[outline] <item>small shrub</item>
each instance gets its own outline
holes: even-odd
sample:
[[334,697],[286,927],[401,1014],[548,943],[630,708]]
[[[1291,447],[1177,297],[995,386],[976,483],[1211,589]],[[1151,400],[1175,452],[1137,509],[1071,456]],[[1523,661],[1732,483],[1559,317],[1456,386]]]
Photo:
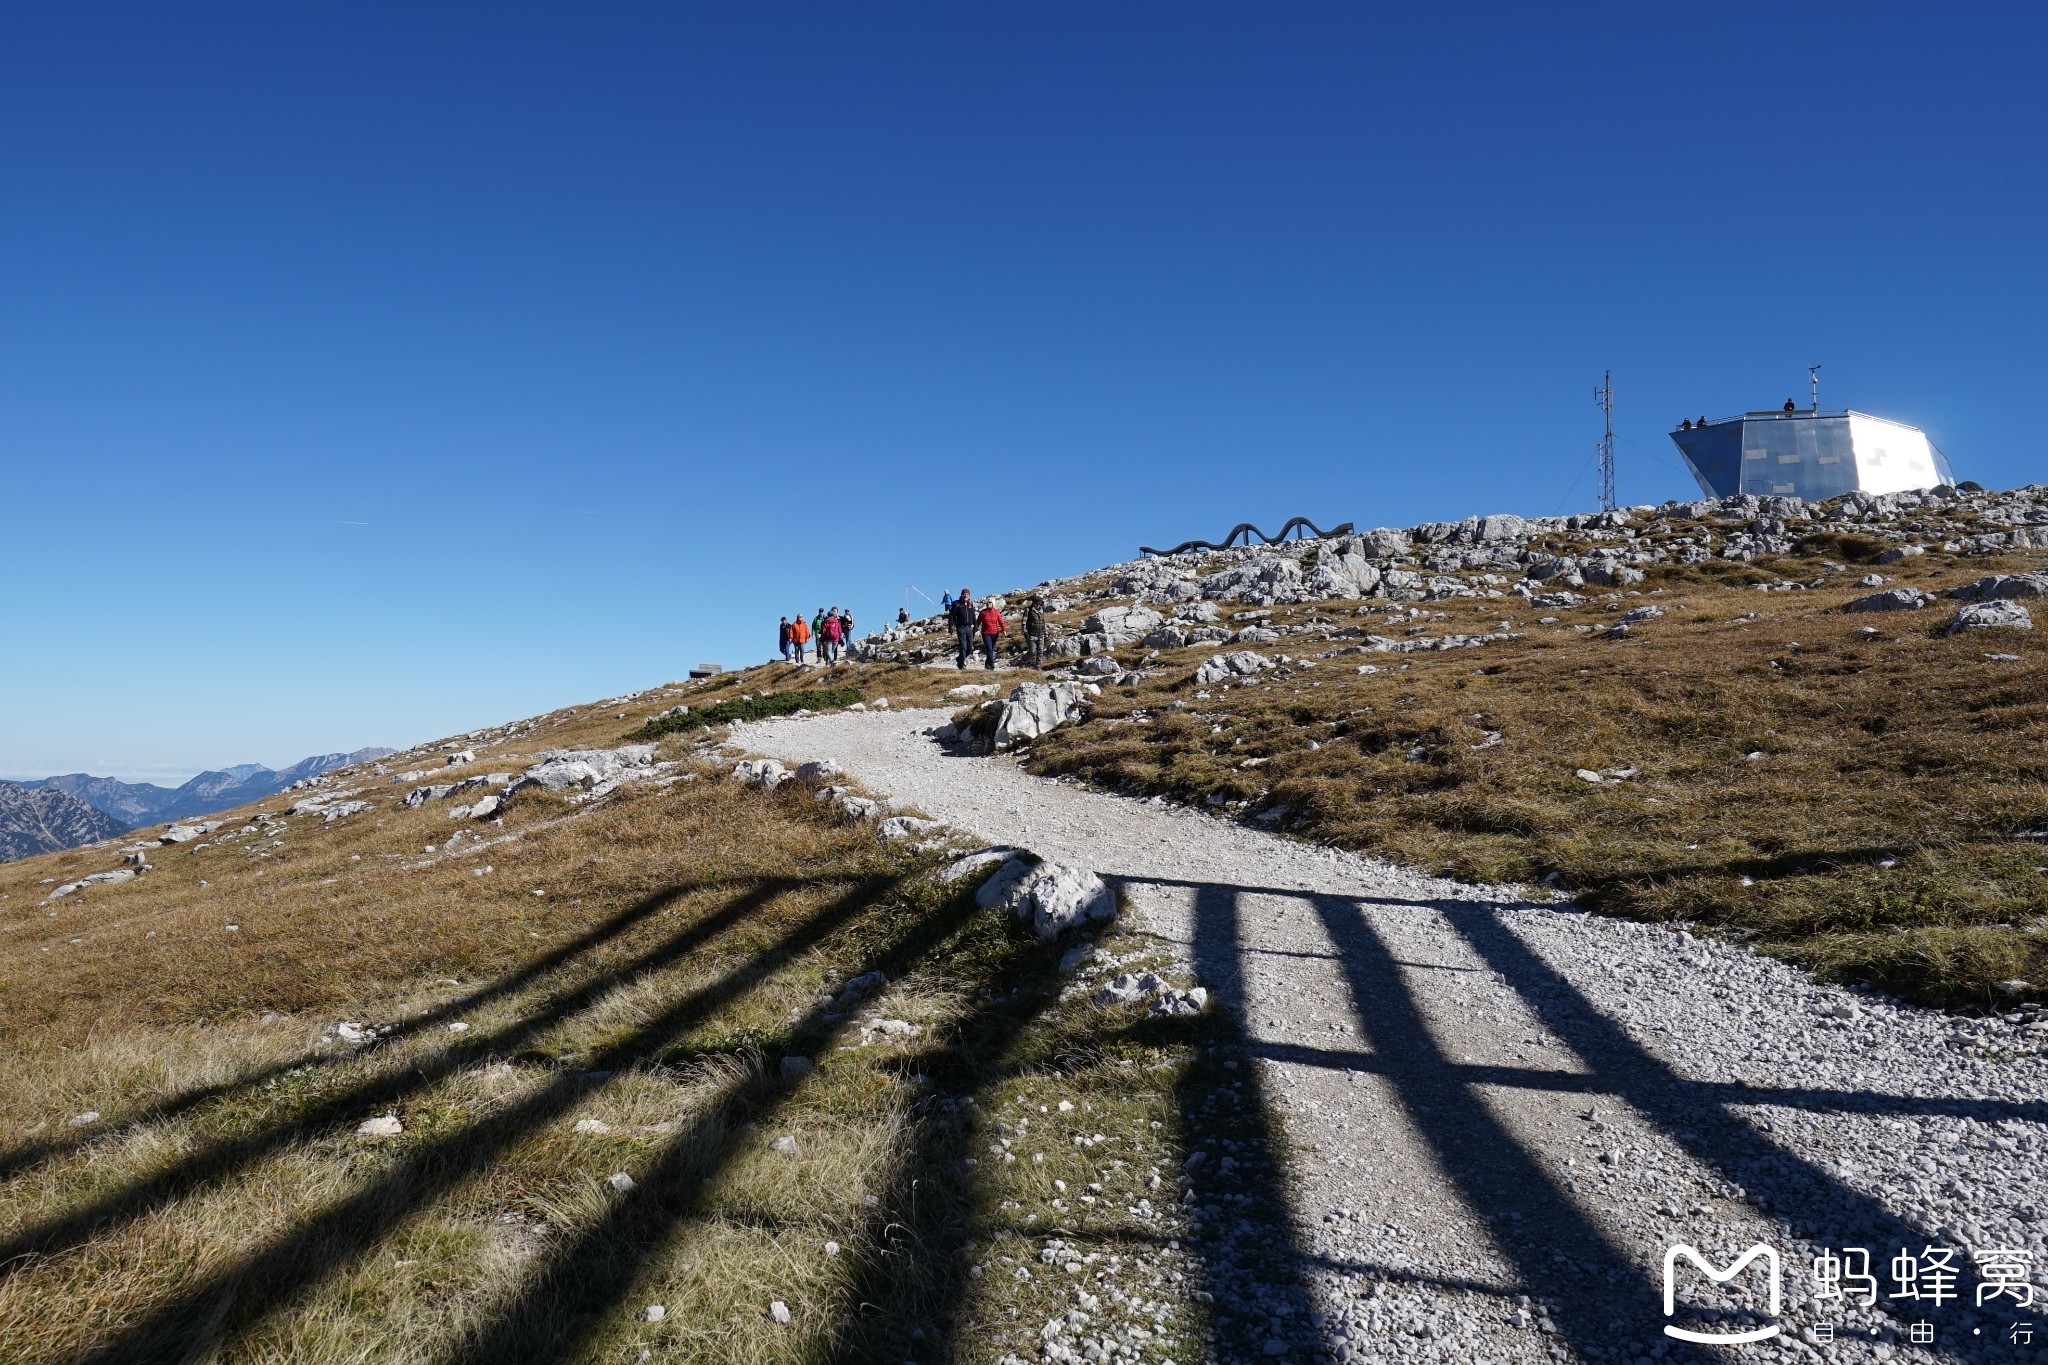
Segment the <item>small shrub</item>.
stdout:
[[676,715],[657,717],[630,734],[627,739],[642,742],[706,727],[793,714],[800,710],[816,711],[842,708],[862,699],[862,690],[853,686],[827,689],[804,690],[732,699]]

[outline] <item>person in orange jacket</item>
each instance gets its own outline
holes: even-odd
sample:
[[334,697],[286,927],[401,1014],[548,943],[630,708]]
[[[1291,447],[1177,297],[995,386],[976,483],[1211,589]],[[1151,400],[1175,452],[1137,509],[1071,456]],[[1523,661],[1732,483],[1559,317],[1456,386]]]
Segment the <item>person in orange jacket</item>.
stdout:
[[811,636],[811,628],[800,613],[791,621],[790,634],[796,663],[801,664],[805,662],[805,647]]
[[996,666],[996,646],[998,638],[1004,633],[1005,623],[1001,613],[991,600],[982,607],[977,619],[983,640],[985,664],[987,670],[994,670]]

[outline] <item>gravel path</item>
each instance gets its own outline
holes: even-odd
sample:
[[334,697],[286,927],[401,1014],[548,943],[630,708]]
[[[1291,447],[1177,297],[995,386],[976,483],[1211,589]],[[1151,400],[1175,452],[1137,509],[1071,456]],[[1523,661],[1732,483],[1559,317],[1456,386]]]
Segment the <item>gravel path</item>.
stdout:
[[[1222,1327],[1213,1358],[1492,1360],[2048,1359],[2048,1022],[1956,1020],[1823,985],[1784,965],[1669,929],[1606,919],[1269,835],[1187,810],[1031,776],[1008,760],[950,756],[926,736],[948,713],[912,711],[831,714],[735,727],[735,746],[790,762],[829,758],[867,785],[992,842],[1014,843],[1118,879],[1142,926],[1165,938],[1243,1028],[1243,1100],[1278,1116],[1272,1151],[1220,1150],[1189,1182],[1182,1208],[1195,1221]],[[1783,1257],[1783,1311],[1770,1318],[1756,1266],[1724,1290],[1693,1269],[1680,1277],[1677,1316],[1663,1316],[1664,1256],[1682,1241],[1721,1265],[1759,1241]],[[1878,1298],[1866,1308],[1850,1256],[1843,1297],[1817,1297],[1816,1256],[1864,1247]],[[1661,1335],[1666,1322],[1722,1335],[1782,1322],[1782,1335],[1744,1348],[1698,1347]],[[2025,1280],[1979,1305],[1979,1292],[2001,1286],[1992,1251],[2010,1252]],[[1929,1301],[1945,1248],[1954,1248],[1952,1299]],[[1263,1188],[1259,1174],[1285,1149],[1286,1188]],[[1916,1269],[1922,1298],[1899,1297],[1898,1271]],[[2033,1323],[2033,1345],[2010,1342],[2017,1322]],[[1914,1323],[1927,1323],[1932,1345],[1910,1344]]]

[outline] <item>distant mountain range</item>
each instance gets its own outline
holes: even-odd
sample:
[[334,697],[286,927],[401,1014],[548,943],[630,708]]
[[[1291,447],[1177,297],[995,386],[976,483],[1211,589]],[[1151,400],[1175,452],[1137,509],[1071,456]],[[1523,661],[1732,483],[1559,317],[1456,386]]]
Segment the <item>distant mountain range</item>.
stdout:
[[88,843],[124,832],[132,826],[93,807],[61,790],[0,781],[0,862]]
[[136,827],[201,816],[242,805],[276,793],[301,780],[354,763],[375,760],[396,751],[371,746],[349,753],[316,754],[277,771],[254,763],[203,772],[175,789],[78,773],[52,777],[29,783],[0,783],[0,861],[85,843]]

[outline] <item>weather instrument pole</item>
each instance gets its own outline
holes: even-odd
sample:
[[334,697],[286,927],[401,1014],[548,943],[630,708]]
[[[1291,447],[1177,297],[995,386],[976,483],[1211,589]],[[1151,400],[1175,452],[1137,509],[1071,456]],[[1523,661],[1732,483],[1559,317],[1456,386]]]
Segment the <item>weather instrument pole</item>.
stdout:
[[1812,390],[1812,410],[1816,415],[1819,411],[1819,372],[1822,366],[1817,363],[1809,366],[1810,378]]
[[1603,438],[1597,447],[1599,457],[1600,507],[1603,512],[1615,510],[1617,504],[1615,485],[1614,436],[1612,428],[1613,396],[1610,370],[1603,374],[1603,384],[1594,391],[1595,403],[1603,409],[1605,427]]

